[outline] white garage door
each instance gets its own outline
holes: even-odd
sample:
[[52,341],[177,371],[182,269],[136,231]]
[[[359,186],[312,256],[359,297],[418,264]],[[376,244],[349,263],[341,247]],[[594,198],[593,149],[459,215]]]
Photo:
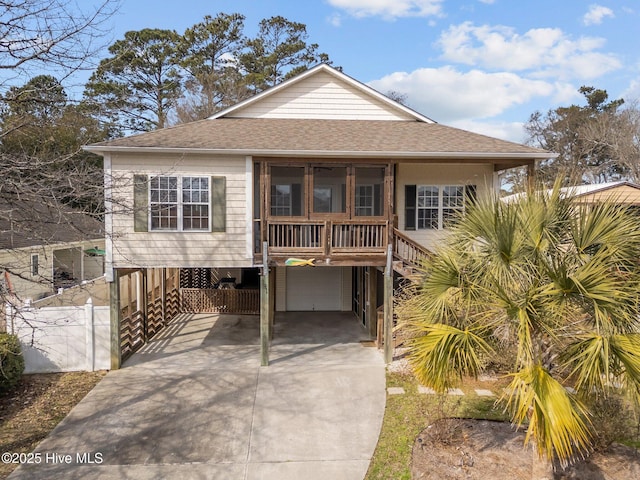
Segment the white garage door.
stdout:
[[336,267],[288,267],[286,274],[286,305],[287,311],[340,311],[342,306],[342,268]]

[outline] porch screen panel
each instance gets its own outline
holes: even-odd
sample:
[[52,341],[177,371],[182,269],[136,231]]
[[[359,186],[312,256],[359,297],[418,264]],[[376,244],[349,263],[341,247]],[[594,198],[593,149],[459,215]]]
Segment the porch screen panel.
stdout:
[[384,195],[384,189],[385,167],[360,167],[355,169],[355,216],[382,216],[384,213],[383,199]]
[[346,213],[346,181],[347,171],[346,167],[315,167],[313,170],[313,213]]
[[272,216],[300,216],[304,214],[304,167],[271,167],[271,173],[270,196],[270,210]]

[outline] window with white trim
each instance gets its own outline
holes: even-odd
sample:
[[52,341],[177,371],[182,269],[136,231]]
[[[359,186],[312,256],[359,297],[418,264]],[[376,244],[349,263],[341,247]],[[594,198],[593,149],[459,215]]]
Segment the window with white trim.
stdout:
[[465,200],[465,186],[461,185],[448,185],[444,186],[432,185],[417,185],[417,229],[443,229],[451,226],[464,210]]
[[39,274],[39,255],[37,254],[32,254],[31,257],[31,275],[34,276],[38,276]]
[[189,176],[157,176],[149,179],[149,204],[150,208],[149,227],[152,231],[164,230],[177,231],[210,231],[210,206],[211,202],[209,177]]

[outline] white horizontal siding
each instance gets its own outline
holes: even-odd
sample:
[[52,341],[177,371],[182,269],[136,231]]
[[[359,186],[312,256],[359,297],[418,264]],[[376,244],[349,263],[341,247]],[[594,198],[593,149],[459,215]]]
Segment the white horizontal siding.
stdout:
[[[246,157],[190,155],[186,156],[156,155],[152,157],[141,155],[113,155],[112,163],[115,202],[113,220],[113,259],[115,268],[136,267],[245,267],[252,266],[253,260],[247,256],[246,239],[252,227],[246,223]],[[222,176],[226,177],[226,232],[134,232],[132,208],[133,204],[133,191],[132,180],[134,174],[156,175],[160,174]]]
[[268,96],[233,113],[232,117],[249,118],[284,118],[370,120],[416,120],[404,112],[395,109],[374,97],[365,94],[353,86],[339,80],[327,73],[320,73],[291,85],[287,88]]
[[405,231],[405,185],[477,185],[477,195],[483,195],[493,190],[493,164],[482,165],[462,164],[398,164],[396,186],[397,198],[398,228],[405,234],[415,241],[429,249],[434,249],[436,245],[446,238],[448,231],[444,230],[421,229],[413,231]]

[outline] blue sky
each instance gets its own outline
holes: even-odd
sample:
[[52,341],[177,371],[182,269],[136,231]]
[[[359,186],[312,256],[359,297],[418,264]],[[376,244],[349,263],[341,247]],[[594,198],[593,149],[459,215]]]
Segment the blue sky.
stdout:
[[110,22],[113,40],[121,38],[126,31],[150,27],[175,29],[179,32],[198,22],[207,14],[214,16],[219,12],[244,14],[247,35],[254,34],[261,19],[277,15],[306,24],[310,41],[317,44],[345,73],[383,92],[393,90],[406,94],[409,106],[441,123],[516,141],[524,140],[522,126],[532,113],[574,103],[584,104],[578,90],[582,84],[607,89],[611,99],[623,97],[628,101],[640,98],[640,50],[637,37],[640,24],[640,2],[633,0],[262,0],[121,0],[120,10]]

